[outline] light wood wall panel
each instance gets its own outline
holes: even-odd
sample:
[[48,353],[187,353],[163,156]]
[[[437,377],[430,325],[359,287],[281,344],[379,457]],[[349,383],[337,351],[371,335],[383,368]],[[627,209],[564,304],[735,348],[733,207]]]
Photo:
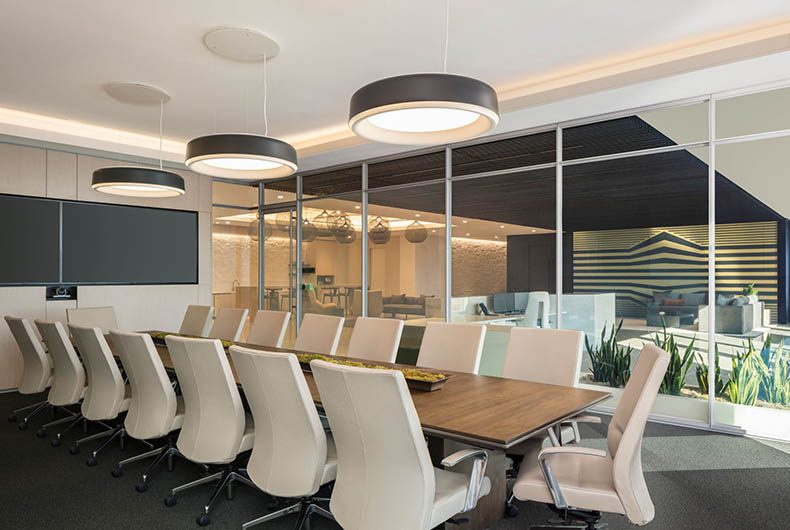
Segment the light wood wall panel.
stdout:
[[121,285],[119,286],[79,286],[78,291],[77,308],[111,306],[115,308],[119,328],[127,330],[142,330],[161,329],[167,331],[178,331],[188,305],[199,303],[199,285]]
[[42,197],[46,195],[46,151],[42,149],[8,144],[0,144],[0,193]]
[[74,200],[77,198],[77,154],[58,151],[46,150],[46,197],[51,198]]

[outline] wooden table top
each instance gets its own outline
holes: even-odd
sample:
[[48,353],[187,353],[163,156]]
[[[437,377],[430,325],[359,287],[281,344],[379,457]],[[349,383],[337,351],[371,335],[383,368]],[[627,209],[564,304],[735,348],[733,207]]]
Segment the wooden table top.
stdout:
[[[429,434],[452,439],[491,449],[507,449],[540,432],[547,428],[586,410],[610,397],[611,393],[584,389],[448,371],[442,371],[451,375],[442,389],[432,392],[411,390],[411,394],[424,431]],[[312,374],[305,371],[305,377],[316,405],[320,406],[320,398]],[[165,367],[172,370],[173,366],[167,347],[157,344],[158,351]],[[240,346],[258,350],[303,353],[284,348],[269,348],[252,344],[236,343]],[[238,382],[232,359],[228,357],[234,376]],[[413,368],[412,366],[391,364],[393,368]],[[341,357],[365,363],[370,361]]]

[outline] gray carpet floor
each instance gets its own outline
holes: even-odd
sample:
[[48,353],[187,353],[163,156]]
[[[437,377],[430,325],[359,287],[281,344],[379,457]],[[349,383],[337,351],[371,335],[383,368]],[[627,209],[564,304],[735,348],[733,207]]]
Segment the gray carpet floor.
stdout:
[[[143,494],[137,493],[134,487],[145,464],[132,464],[121,478],[112,478],[110,472],[115,461],[144,450],[132,441],[123,452],[115,445],[100,457],[98,466],[90,468],[85,465],[87,450],[76,456],[69,455],[68,444],[82,434],[75,431],[60,448],[50,447],[49,438],[39,439],[33,433],[46,418],[34,422],[28,431],[20,431],[2,418],[13,409],[36,400],[11,393],[0,395],[0,456],[0,529],[198,529],[194,521],[211,490],[209,485],[181,494],[177,506],[168,509],[162,502],[170,487],[197,478],[196,468],[180,461],[172,474],[163,469],[155,475],[149,491]],[[647,481],[656,509],[656,518],[647,527],[655,530],[694,529],[790,529],[790,445],[649,423],[643,446],[643,461]],[[233,501],[221,499],[212,512],[212,529],[238,529],[242,523],[267,512],[268,499],[260,493],[240,486]],[[520,515],[513,519],[503,519],[494,530],[522,530],[545,521],[552,514],[546,507],[535,503],[519,503]],[[605,448],[606,417],[602,426],[583,427],[584,445]],[[603,519],[613,530],[633,528],[624,517],[606,514]],[[283,530],[293,528],[295,516],[262,525],[261,529]],[[314,518],[313,530],[337,530],[337,525]]]

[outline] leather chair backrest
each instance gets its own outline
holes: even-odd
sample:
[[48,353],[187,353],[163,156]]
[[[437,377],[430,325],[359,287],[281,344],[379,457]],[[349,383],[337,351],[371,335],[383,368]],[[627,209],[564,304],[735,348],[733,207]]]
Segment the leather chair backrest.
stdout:
[[89,420],[104,420],[116,418],[120,411],[120,407],[125,395],[126,386],[120,371],[101,329],[97,327],[86,327],[70,324],[69,329],[75,344],[85,365],[88,383],[81,409],[83,416]]
[[23,394],[33,394],[42,392],[47,388],[52,372],[52,364],[28,319],[6,316],[5,319],[16,342],[21,352],[23,361],[23,371],[22,378],[18,386],[18,391]]
[[396,358],[402,332],[404,324],[402,320],[396,319],[361,317],[356,319],[350,341],[347,354],[350,357],[376,362],[394,363]]
[[246,342],[257,345],[280,348],[283,343],[291,316],[291,312],[281,311],[259,310],[256,315],[250,329]]
[[528,299],[523,322],[525,327],[541,327],[545,328],[549,327],[549,313],[550,297],[548,292],[544,291],[528,292]]
[[211,326],[211,321],[213,314],[213,307],[201,305],[189,305],[182,321],[179,331],[180,334],[204,337],[208,334]]
[[584,335],[582,331],[532,328],[511,328],[502,373],[503,377],[528,381],[567,386],[576,386],[579,379],[582,359]]
[[616,408],[608,429],[607,441],[609,451],[614,460],[613,473],[615,488],[625,509],[625,513],[629,520],[636,524],[645,524],[654,518],[654,507],[645,483],[641,463],[641,448],[644,429],[651,409],[654,403],[669,362],[669,354],[652,344],[646,344],[641,351]]
[[316,360],[311,362],[312,371],[321,397],[321,403],[327,415],[337,448],[337,477],[331,499],[330,508],[340,526],[346,530],[376,529],[381,530],[428,530],[435,492],[435,475],[419,420],[403,375],[398,371],[369,369],[343,366]]
[[334,355],[337,349],[342,331],[345,319],[340,317],[310,313],[304,315],[294,346],[295,350],[306,352],[329,355]]
[[220,339],[230,341],[237,341],[239,340],[248,315],[248,309],[230,308],[221,308],[209,332],[208,337],[214,339]]
[[327,456],[327,439],[307,383],[295,355],[290,353],[273,353],[233,346],[230,350],[233,362],[240,379],[253,416],[256,430],[255,442],[247,469],[251,479],[264,491],[276,497],[302,497],[314,495],[320,487]]
[[129,435],[137,439],[150,439],[162,437],[170,432],[176,412],[177,401],[175,392],[151,337],[147,334],[125,332],[114,330],[110,333],[112,345],[120,358],[129,382],[131,393],[131,399],[124,425]]
[[35,323],[46,346],[53,364],[54,372],[53,382],[47,399],[50,404],[57,406],[64,406],[78,403],[81,398],[86,382],[85,370],[70,340],[67,332],[62,323],[36,320]]
[[184,399],[185,411],[184,422],[177,441],[177,447],[188,459],[203,463],[228,463],[237,456],[245,426],[245,414],[239,393],[225,352],[219,340],[176,337],[171,335],[165,339]]
[[486,326],[477,324],[447,323],[443,322],[429,321],[426,325],[417,361],[417,366],[434,369],[444,370],[477,374],[479,367],[483,344],[486,332]]
[[118,328],[118,325],[114,307],[110,306],[104,307],[80,308],[66,309],[67,318],[68,324],[72,324],[85,327],[99,327],[103,334],[108,334],[110,330]]

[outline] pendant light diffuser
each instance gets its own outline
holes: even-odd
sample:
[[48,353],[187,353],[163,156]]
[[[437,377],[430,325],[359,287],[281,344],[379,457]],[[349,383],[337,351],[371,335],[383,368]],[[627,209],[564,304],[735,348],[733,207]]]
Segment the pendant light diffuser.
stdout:
[[489,85],[476,79],[447,73],[423,73],[398,76],[375,81],[361,88],[351,98],[349,116],[349,126],[355,134],[374,141],[406,145],[419,145],[456,142],[482,135],[497,125],[499,120],[498,101],[495,90]]
[[157,198],[176,197],[185,193],[185,187],[183,178],[175,173],[159,169],[140,167],[105,167],[94,171],[92,178],[92,188],[97,191],[114,195]]
[[274,138],[250,134],[233,133],[208,135],[193,139],[187,144],[185,164],[192,170],[207,175],[224,178],[246,180],[255,180],[287,177],[297,170],[297,157],[295,149],[290,144]]

